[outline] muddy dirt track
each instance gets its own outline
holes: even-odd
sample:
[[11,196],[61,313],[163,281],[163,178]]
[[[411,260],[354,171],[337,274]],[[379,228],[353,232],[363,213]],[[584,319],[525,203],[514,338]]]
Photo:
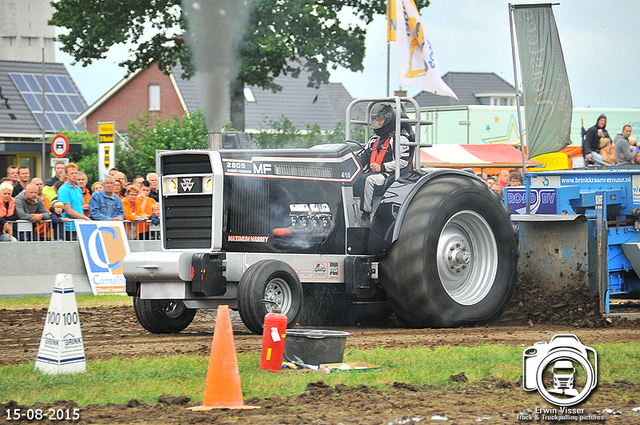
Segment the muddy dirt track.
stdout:
[[[72,401],[60,401],[53,405],[44,404],[32,407],[80,408],[81,419],[75,423],[122,424],[214,423],[219,424],[324,424],[479,423],[502,424],[519,423],[517,416],[535,408],[548,406],[536,392],[528,393],[522,390],[520,382],[487,381],[477,385],[448,388],[431,388],[426,384],[420,387],[404,383],[390,383],[389,393],[365,386],[353,388],[340,385],[331,387],[323,383],[321,374],[311,374],[306,392],[295,396],[245,400],[245,404],[262,406],[259,410],[237,411],[186,412],[186,407],[197,404],[202,400],[190,400],[178,394],[159,394],[157,404],[142,404],[134,399],[126,405],[78,406]],[[526,297],[517,293],[501,319],[488,325],[469,328],[445,329],[406,329],[392,319],[376,327],[339,328],[350,332],[346,347],[361,349],[376,347],[435,347],[445,345],[473,346],[480,344],[530,345],[538,341],[549,341],[554,334],[573,333],[585,344],[612,342],[640,342],[640,327],[638,323],[618,320],[606,321],[597,314],[597,302],[588,296],[554,297],[549,299],[570,299],[566,302],[550,305],[541,299],[536,302],[536,291],[529,290]],[[178,335],[153,335],[142,329],[136,320],[131,306],[105,308],[91,308],[79,310],[87,359],[134,358],[180,354],[209,356],[216,311],[199,311],[192,325]],[[35,361],[46,310],[0,310],[0,337],[3,343],[0,353],[0,365],[18,364]],[[620,395],[626,393],[640,393],[640,385],[621,380],[614,383],[601,383],[581,407],[585,409],[584,414],[604,418],[606,423],[627,424],[640,424],[640,398],[622,401]],[[261,347],[261,337],[250,333],[239,320],[237,315],[232,315],[235,344],[238,352],[258,351]],[[3,401],[2,410],[15,406],[15,402]]]

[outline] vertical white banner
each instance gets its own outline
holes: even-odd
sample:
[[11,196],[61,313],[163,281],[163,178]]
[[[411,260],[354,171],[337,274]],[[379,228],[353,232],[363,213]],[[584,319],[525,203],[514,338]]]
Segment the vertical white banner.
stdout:
[[397,43],[396,48],[399,71],[400,85],[414,87],[442,96],[457,97],[451,89],[441,78],[436,58],[432,47],[425,34],[421,18],[413,0],[396,0],[396,23],[397,27],[396,36]]

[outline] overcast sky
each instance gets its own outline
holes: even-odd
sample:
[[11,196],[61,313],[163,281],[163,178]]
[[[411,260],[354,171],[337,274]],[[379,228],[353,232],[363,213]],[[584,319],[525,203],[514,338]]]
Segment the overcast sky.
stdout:
[[[553,7],[563,49],[573,97],[574,106],[599,108],[640,107],[640,0],[635,0],[565,0]],[[431,0],[431,5],[421,11],[426,34],[434,49],[441,74],[451,71],[462,72],[493,72],[512,84],[514,80],[509,27],[508,0]],[[364,71],[356,74],[340,68],[332,74],[331,81],[343,83],[353,97],[368,97],[385,96],[387,75],[386,19],[380,15],[368,27]],[[124,76],[124,71],[115,65],[126,55],[126,47],[114,47],[107,58],[84,68],[79,65],[71,66],[69,56],[58,51],[56,60],[65,64],[89,104],[94,102]],[[392,42],[391,65],[391,91],[398,89],[398,71]],[[405,87],[412,96],[417,90]]]

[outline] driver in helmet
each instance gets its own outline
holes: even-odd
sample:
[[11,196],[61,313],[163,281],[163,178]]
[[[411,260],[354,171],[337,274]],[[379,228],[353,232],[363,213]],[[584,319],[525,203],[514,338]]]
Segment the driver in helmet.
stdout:
[[[378,103],[371,109],[371,124],[375,135],[369,139],[364,148],[357,156],[359,162],[364,171],[354,185],[355,195],[361,197],[360,208],[362,212],[361,221],[368,222],[373,208],[373,194],[376,186],[384,185],[386,178],[395,173],[396,166],[395,157],[395,112],[391,105],[384,103]],[[402,170],[409,165],[410,148],[406,145],[409,141],[404,132],[400,137],[400,166]]]

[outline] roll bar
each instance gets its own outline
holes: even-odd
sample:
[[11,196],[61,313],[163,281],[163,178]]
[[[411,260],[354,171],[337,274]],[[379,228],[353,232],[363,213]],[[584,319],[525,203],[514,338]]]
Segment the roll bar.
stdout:
[[[417,147],[414,150],[414,158],[416,170],[420,168],[420,148],[433,146],[429,143],[423,143],[420,141],[421,133],[421,125],[432,125],[433,121],[421,119],[421,113],[419,104],[413,98],[394,96],[395,97],[375,98],[356,98],[348,105],[346,110],[345,133],[346,140],[350,140],[351,125],[364,125],[366,141],[370,138],[370,124],[369,119],[371,110],[374,105],[381,102],[394,103],[396,120],[395,125],[396,134],[400,136],[402,123],[408,123],[414,126],[415,138],[415,142],[404,143],[404,145]],[[356,104],[367,102],[365,116],[366,120],[359,120],[351,119],[351,113],[353,108]],[[399,153],[400,145],[398,136],[395,146],[395,159],[396,163],[395,176],[396,181],[400,176],[400,157]],[[414,118],[401,118],[402,113],[407,114],[407,109],[404,103],[409,103],[413,106]]]

